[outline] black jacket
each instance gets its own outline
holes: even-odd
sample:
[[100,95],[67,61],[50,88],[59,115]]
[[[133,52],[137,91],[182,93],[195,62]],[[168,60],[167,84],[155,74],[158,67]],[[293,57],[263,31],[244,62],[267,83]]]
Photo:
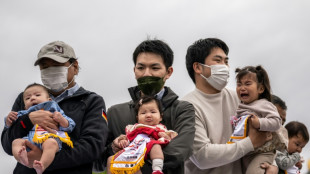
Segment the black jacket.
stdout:
[[[169,88],[165,86],[165,92],[161,101],[163,105],[164,109],[163,119],[161,123],[165,125],[168,130],[173,130],[178,132],[178,136],[171,141],[163,150],[164,154],[164,174],[180,174],[184,173],[184,161],[191,155],[192,151],[192,146],[194,138],[195,130],[195,114],[193,106],[189,102],[183,101],[178,100],[178,96]],[[107,113],[110,133],[109,142],[110,143],[117,137],[121,134],[125,134],[125,129],[126,125],[136,123],[136,114],[134,110],[134,104],[140,97],[140,93],[138,87],[133,87],[128,89],[132,99],[131,101],[113,106],[109,108]],[[141,170],[145,174],[152,173],[151,164],[147,161]]]
[[[69,135],[73,142],[74,148],[70,148],[63,143],[63,147],[61,151],[57,153],[54,160],[44,173],[45,174],[55,173],[60,174],[90,174],[92,171],[92,162],[97,159],[102,155],[108,134],[108,130],[106,120],[102,117],[102,113],[105,109],[105,104],[103,98],[95,93],[86,90],[81,87],[73,95],[66,98],[58,103],[67,115],[75,121],[76,125],[73,131]],[[12,155],[12,141],[17,138],[21,138],[27,135],[34,125],[31,122],[27,114],[18,118],[18,120],[9,128],[4,128],[1,138],[1,141],[4,151],[10,155]],[[14,170],[14,174],[36,174],[35,170],[26,167],[18,163]],[[21,93],[17,98],[13,106],[12,111],[24,110],[24,105]],[[22,121],[26,128],[23,128],[21,121]]]

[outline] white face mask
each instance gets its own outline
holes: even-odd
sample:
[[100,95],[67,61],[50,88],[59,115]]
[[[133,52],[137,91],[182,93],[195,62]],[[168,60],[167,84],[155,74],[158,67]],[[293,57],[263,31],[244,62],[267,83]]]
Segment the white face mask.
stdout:
[[213,65],[209,66],[204,64],[199,63],[202,65],[211,69],[211,76],[207,78],[204,75],[200,74],[202,78],[204,78],[211,86],[220,91],[227,85],[229,76],[229,67],[225,65]]
[[75,79],[73,78],[70,83],[67,82],[68,70],[68,68],[70,68],[72,64],[68,67],[64,66],[52,66],[41,70],[41,79],[43,84],[50,90],[54,92],[59,92],[63,90],[68,87],[68,85]]

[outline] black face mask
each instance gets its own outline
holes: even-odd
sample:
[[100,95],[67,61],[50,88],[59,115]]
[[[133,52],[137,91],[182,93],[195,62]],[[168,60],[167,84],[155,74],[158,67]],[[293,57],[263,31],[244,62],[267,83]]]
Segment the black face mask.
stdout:
[[137,78],[138,88],[144,93],[142,94],[149,95],[154,95],[158,93],[162,88],[164,84],[163,78],[151,76],[144,76],[146,77],[142,77],[138,79]]

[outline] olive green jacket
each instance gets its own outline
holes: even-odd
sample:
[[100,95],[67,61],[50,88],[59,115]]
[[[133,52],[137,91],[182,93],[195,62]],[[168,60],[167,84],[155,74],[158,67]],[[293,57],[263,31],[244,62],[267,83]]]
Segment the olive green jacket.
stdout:
[[[168,130],[173,130],[177,132],[178,136],[171,141],[167,146],[163,148],[164,156],[164,168],[163,172],[166,174],[180,174],[184,173],[184,162],[192,153],[192,146],[194,138],[195,130],[195,114],[194,107],[189,102],[183,101],[178,100],[178,96],[169,88],[165,86],[165,92],[161,100],[164,110],[163,118],[161,123],[165,125]],[[121,134],[125,134],[125,127],[129,124],[133,124],[137,122],[136,118],[136,114],[134,108],[134,104],[140,97],[140,90],[136,87],[132,87],[128,89],[131,96],[132,100],[128,102],[115,105],[109,108],[107,113],[108,121],[108,125],[110,133],[109,138],[110,143],[117,137]],[[145,164],[141,170],[144,174],[152,173],[150,161],[146,161]]]

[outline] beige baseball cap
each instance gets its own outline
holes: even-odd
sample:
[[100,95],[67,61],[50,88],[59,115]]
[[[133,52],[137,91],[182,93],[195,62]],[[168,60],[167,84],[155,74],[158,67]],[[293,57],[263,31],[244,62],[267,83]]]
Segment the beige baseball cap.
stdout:
[[75,55],[75,53],[72,47],[69,45],[61,41],[54,41],[42,47],[39,52],[37,58],[36,62],[33,64],[36,66],[42,58],[49,58],[54,60],[60,63],[64,63],[68,61],[68,60],[72,58],[77,59]]

